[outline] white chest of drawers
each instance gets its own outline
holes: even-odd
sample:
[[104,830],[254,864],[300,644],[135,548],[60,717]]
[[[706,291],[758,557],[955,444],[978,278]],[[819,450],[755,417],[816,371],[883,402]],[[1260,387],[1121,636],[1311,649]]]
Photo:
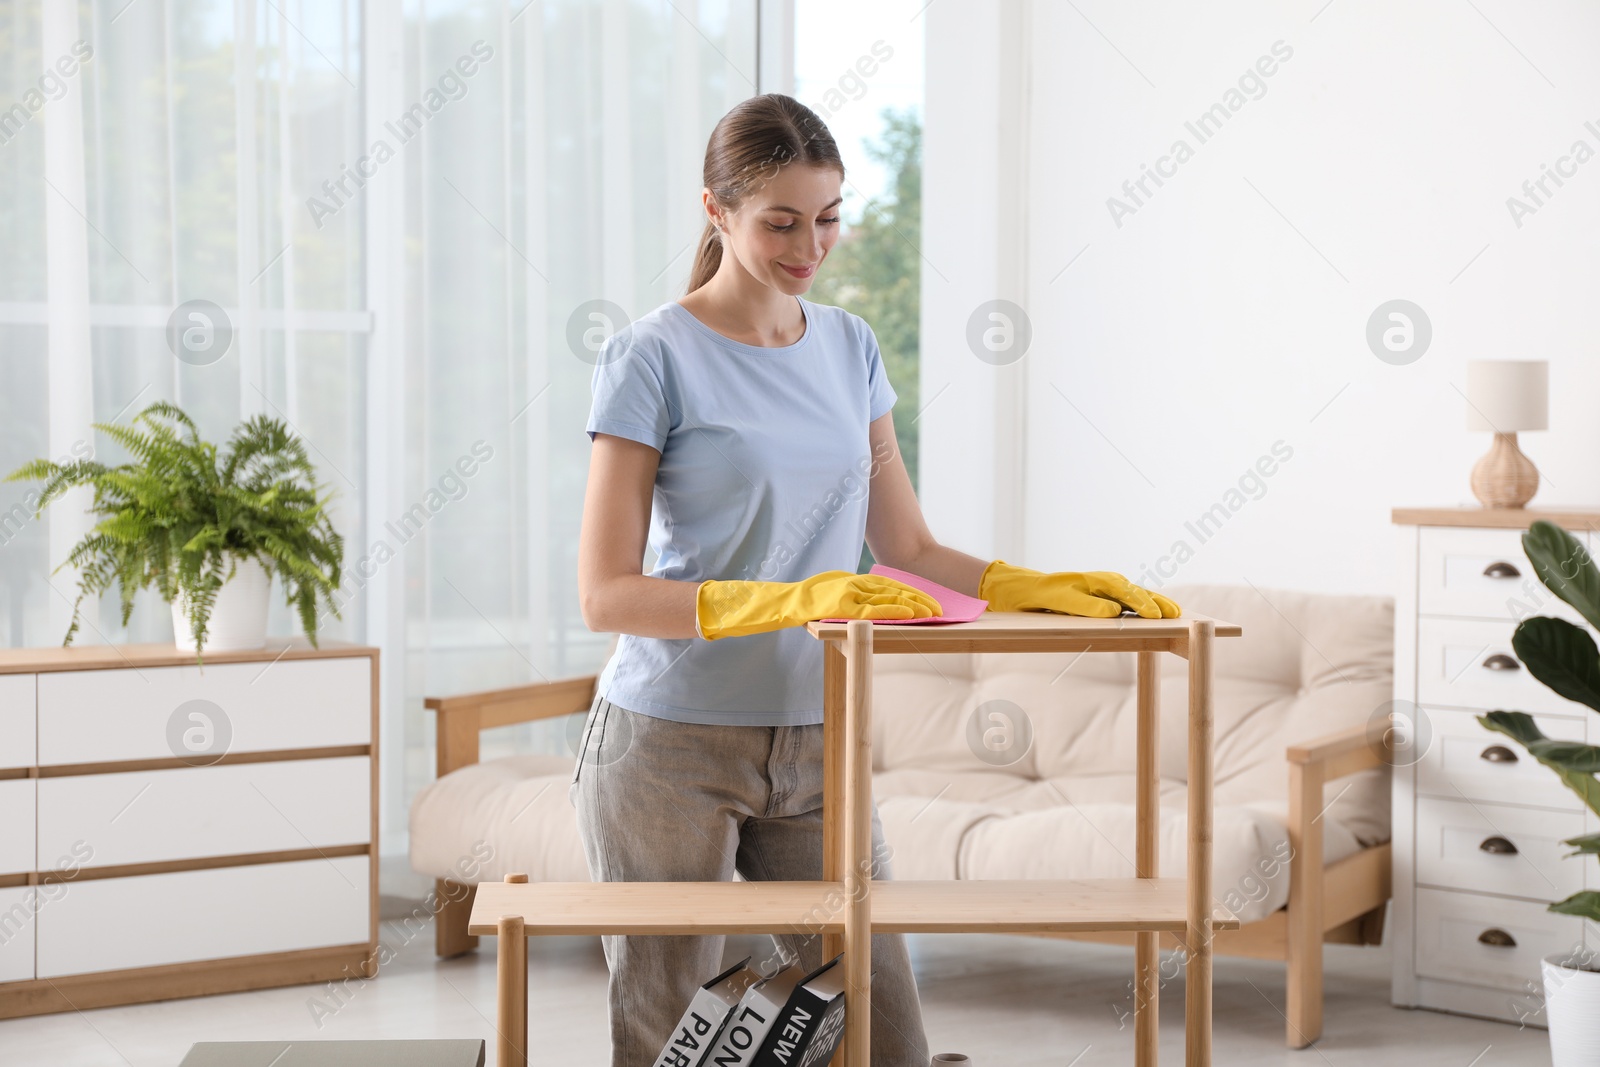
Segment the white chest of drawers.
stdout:
[[1516,659],[1510,637],[1521,618],[1548,614],[1588,627],[1578,613],[1544,588],[1522,549],[1521,535],[1535,519],[1546,519],[1569,531],[1592,551],[1600,548],[1600,512],[1580,509],[1504,511],[1396,508],[1397,566],[1394,711],[1413,719],[1412,743],[1393,768],[1393,1004],[1545,1026],[1540,959],[1579,948],[1600,951],[1600,925],[1547,911],[1548,904],[1600,883],[1594,857],[1570,857],[1562,839],[1600,830],[1600,822],[1558,778],[1508,738],[1483,728],[1475,718],[1493,709],[1528,711],[1548,737],[1600,743],[1600,714],[1551,692]]
[[377,649],[326,642],[317,650],[300,640],[254,652],[208,654],[203,668],[168,644],[0,651],[0,1018],[201,994],[374,976],[377,964]]

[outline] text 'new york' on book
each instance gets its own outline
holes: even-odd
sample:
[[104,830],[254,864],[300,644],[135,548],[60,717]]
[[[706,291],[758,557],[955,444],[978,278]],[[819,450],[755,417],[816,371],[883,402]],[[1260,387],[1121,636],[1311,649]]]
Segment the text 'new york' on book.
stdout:
[[843,957],[841,953],[803,978],[791,994],[756,1055],[751,1067],[813,1067],[830,1061],[842,1038],[847,1003],[844,994],[847,981],[844,967],[839,965]]
[[708,1051],[720,1036],[734,1010],[750,987],[763,979],[757,968],[749,966],[749,955],[702,985],[697,991],[655,1062],[655,1067],[699,1067],[705,1061]]

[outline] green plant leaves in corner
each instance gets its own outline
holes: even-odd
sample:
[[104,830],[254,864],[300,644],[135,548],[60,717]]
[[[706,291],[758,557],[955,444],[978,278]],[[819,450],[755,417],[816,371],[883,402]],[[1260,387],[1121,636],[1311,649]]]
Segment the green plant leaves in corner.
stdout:
[[1541,519],[1533,522],[1521,538],[1523,547],[1541,582],[1557,596],[1577,610],[1594,627],[1600,631],[1600,573],[1586,548],[1572,535],[1554,523]]
[[1577,851],[1568,854],[1568,856],[1587,854],[1600,854],[1600,834],[1590,834],[1563,840],[1563,844],[1573,845]]
[[1538,680],[1560,695],[1600,711],[1600,651],[1589,632],[1563,619],[1537,615],[1523,620],[1513,632],[1512,644],[1518,658]]
[[1600,816],[1600,779],[1596,778],[1595,771],[1600,768],[1600,747],[1550,739],[1543,734],[1530,715],[1519,711],[1496,710],[1475,718],[1486,729],[1504,734],[1514,739],[1542,764],[1555,771],[1565,784],[1576,793],[1591,810]]
[[1600,923],[1600,891],[1587,890],[1579,892],[1562,901],[1550,905],[1548,911],[1564,914],[1581,916]]

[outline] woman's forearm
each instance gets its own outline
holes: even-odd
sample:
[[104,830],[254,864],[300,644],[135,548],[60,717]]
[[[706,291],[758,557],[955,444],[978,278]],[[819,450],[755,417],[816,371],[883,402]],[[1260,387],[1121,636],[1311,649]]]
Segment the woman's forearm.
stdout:
[[967,554],[933,541],[914,557],[904,563],[884,561],[887,565],[902,569],[967,595],[977,598],[980,578],[991,561]]
[[671,639],[696,638],[696,596],[700,582],[626,574],[598,581],[583,600],[582,612],[585,623],[591,631],[627,633],[638,636]]

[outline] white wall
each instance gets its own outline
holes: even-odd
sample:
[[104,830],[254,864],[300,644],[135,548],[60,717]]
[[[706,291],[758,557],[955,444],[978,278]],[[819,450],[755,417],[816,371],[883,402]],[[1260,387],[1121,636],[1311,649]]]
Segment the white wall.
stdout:
[[[1600,248],[1600,155],[1586,162],[1518,228],[1505,202],[1582,140],[1600,154],[1600,74],[1591,57],[1600,36],[1600,4],[1452,0],[1177,3],[1088,1],[1009,4],[1030,45],[994,48],[1007,22],[1000,4],[953,0],[929,7],[922,397],[955,383],[923,418],[923,500],[936,534],[969,552],[1005,557],[1044,569],[1113,569],[1145,583],[1212,581],[1335,592],[1391,592],[1390,507],[1473,503],[1467,477],[1490,437],[1464,430],[1466,360],[1539,357],[1551,361],[1550,431],[1520,437],[1545,480],[1531,506],[1600,505]],[[994,296],[994,249],[1019,264],[1033,344],[1020,362],[998,371],[967,351],[961,327],[975,305]],[[1408,366],[1381,362],[1366,345],[1366,320],[1382,302],[1414,300],[1432,320],[1432,345]],[[1292,52],[1206,143],[1186,128],[1279,41]],[[1118,226],[1106,204],[1181,139],[1194,153]],[[1278,441],[1293,453],[1250,493],[1226,496]],[[995,196],[1008,163],[1022,198],[1020,232],[1008,232]],[[1185,525],[1220,501],[1235,508],[1206,540]],[[1021,381],[1015,426],[993,398],[1009,373]],[[1163,579],[1149,570],[1181,540],[1194,554]],[[1011,159],[993,149],[1007,122],[1027,130]],[[1019,520],[992,485],[1022,486]],[[1019,429],[1025,442],[1020,463],[996,460]],[[1003,85],[1025,70],[1025,92],[1002,108]]]

